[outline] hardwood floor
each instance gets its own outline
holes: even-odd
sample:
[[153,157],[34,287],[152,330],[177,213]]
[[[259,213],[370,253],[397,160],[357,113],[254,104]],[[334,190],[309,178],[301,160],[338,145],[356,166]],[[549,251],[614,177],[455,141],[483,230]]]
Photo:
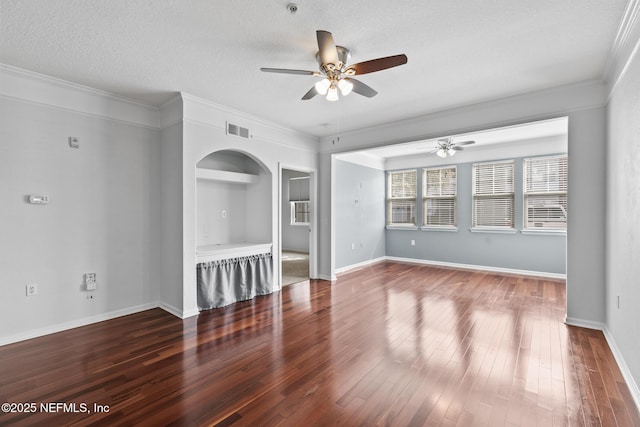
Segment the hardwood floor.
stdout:
[[341,275],[334,285],[324,281],[310,281],[289,286],[279,293],[200,314],[183,321],[159,309],[152,310],[27,341],[0,347],[0,402],[38,405],[34,413],[0,413],[0,425],[173,425],[396,426],[440,425],[445,426],[640,426],[640,416],[601,332],[565,326],[565,282],[386,262]]

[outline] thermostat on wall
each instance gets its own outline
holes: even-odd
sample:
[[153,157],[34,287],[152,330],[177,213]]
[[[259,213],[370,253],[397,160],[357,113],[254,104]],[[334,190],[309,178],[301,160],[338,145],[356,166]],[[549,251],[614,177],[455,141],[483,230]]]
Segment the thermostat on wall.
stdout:
[[49,202],[49,198],[48,196],[38,195],[29,195],[29,203],[34,204],[48,204]]

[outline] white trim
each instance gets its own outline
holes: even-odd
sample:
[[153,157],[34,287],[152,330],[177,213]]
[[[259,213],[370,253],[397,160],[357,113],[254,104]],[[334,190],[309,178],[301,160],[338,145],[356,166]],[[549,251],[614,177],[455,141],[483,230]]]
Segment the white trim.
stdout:
[[[331,141],[331,136],[323,136],[320,141],[320,153],[333,152],[340,148],[344,153],[389,145],[433,139],[449,134],[461,134],[480,131],[487,129],[510,126],[537,121],[565,117],[570,113],[605,106],[607,95],[604,81],[595,79],[499,98],[494,98],[472,104],[439,111],[401,120],[341,133],[341,143],[339,147],[327,143]],[[518,115],[507,119],[486,117],[487,111],[496,111],[503,109],[517,111]],[[460,123],[460,115],[467,117],[485,117],[482,122],[474,121],[459,128],[451,127],[450,119],[454,118]],[[406,129],[412,129],[411,135],[406,135]],[[391,135],[403,135],[399,137],[388,137]],[[529,106],[524,110],[520,109],[524,105]]]
[[609,347],[628,387],[637,409],[640,411],[640,389],[627,364],[611,332],[605,323],[567,317],[565,320],[566,325],[602,331]]
[[[289,164],[278,162],[278,183],[277,198],[278,208],[277,235],[279,246],[277,257],[274,252],[274,262],[281,266],[282,262],[281,257],[282,249],[282,224],[284,212],[282,212],[283,198],[282,188],[283,186],[282,177],[284,169],[289,170],[306,173],[308,174],[309,184],[310,219],[310,223],[305,224],[301,223],[291,225],[309,227],[309,275],[310,279],[314,279],[318,277],[319,252],[318,249],[318,229],[319,225],[318,216],[319,211],[318,194],[318,176],[316,168],[307,168]],[[280,267],[276,278],[281,290],[282,286],[282,272]],[[290,210],[287,215],[291,215]]]
[[433,266],[455,268],[469,270],[475,270],[509,274],[521,275],[566,280],[566,274],[514,269],[489,266],[474,265],[457,263],[446,262],[429,260],[399,257],[385,256],[385,260],[392,261],[403,262]]
[[2,82],[0,86],[0,93],[10,99],[17,99],[55,108],[65,111],[75,112],[91,117],[95,117],[112,120],[117,122],[154,129],[159,129],[159,109],[122,96],[41,74],[0,63],[0,71]]
[[336,274],[344,273],[345,272],[362,267],[370,266],[371,265],[380,262],[385,261],[385,256],[381,256],[383,257],[380,257],[368,260],[358,263],[342,267],[336,269]]
[[625,76],[629,67],[640,48],[640,0],[629,0],[627,4],[622,18],[603,74],[603,78],[608,84],[607,100],[610,100],[619,83]]
[[337,280],[337,276],[335,274],[331,275],[325,275],[321,274],[317,276],[320,280],[324,280],[333,282]]
[[519,232],[524,235],[550,235],[566,237],[566,230],[557,230],[547,229],[543,230],[533,229],[523,229]]
[[250,130],[249,139],[256,139],[314,153],[317,152],[319,141],[317,137],[294,130],[250,114],[224,106],[220,104],[191,95],[181,91],[183,103],[183,120],[219,128],[221,125],[226,130],[226,122],[231,121]]
[[415,231],[419,229],[419,227],[415,225],[402,225],[394,224],[392,225],[387,225],[384,227],[388,230],[398,230],[411,231]]
[[199,314],[199,310],[195,309],[184,311],[164,302],[157,302],[155,306],[181,319],[183,319],[194,316]]
[[175,316],[175,317],[182,318],[182,310],[179,309],[171,305],[164,302],[159,302],[158,305],[159,308]]
[[435,231],[454,232],[458,232],[459,228],[456,226],[445,226],[441,227],[435,226],[422,226],[418,229],[420,229],[420,231]]
[[0,99],[3,99],[15,102],[20,102],[25,104],[34,106],[72,114],[76,114],[85,117],[101,120],[105,120],[111,122],[130,126],[134,126],[152,130],[159,130],[159,127],[148,125],[134,121],[111,117],[104,114],[98,114],[84,111],[73,108],[69,108],[52,104],[47,102],[41,102],[37,100],[33,100],[4,94],[0,94]]
[[10,336],[0,337],[0,346],[43,336],[72,329],[132,314],[156,308],[158,308],[158,303],[148,303],[135,306],[104,313],[92,316],[35,329]]
[[640,389],[627,364],[613,336],[608,327],[604,325],[603,333],[616,362],[627,385],[638,410],[640,412]]
[[588,320],[566,317],[564,323],[570,326],[574,326],[584,328],[596,330],[604,330],[605,324],[601,322],[597,322]]
[[514,228],[492,228],[488,227],[484,228],[477,227],[473,227],[468,229],[470,230],[468,231],[475,233],[484,233],[507,234],[516,234],[517,230]]

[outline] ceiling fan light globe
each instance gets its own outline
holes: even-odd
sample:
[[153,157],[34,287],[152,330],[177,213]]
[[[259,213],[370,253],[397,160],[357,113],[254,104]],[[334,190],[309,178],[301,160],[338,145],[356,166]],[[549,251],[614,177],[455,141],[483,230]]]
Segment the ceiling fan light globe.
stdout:
[[447,150],[447,154],[450,156],[454,156],[456,154],[456,150],[454,150],[450,148]]
[[347,80],[343,79],[340,79],[338,83],[338,87],[340,91],[343,96],[346,96],[351,93],[354,84]]
[[339,97],[337,88],[332,86],[332,87],[329,88],[327,92],[326,99],[329,101],[338,101]]
[[447,150],[446,152],[443,148],[441,148],[436,152],[437,156],[438,156],[442,158],[446,158],[447,154]]
[[319,81],[315,83],[315,88],[317,92],[321,95],[326,95],[329,88],[331,84],[329,80],[325,78],[325,79]]

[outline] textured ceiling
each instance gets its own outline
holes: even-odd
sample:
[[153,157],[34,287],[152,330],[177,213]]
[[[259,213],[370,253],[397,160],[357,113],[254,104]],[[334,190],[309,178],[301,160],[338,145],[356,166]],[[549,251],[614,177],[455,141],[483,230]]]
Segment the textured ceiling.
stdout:
[[[122,95],[158,106],[179,90],[313,135],[324,136],[478,102],[586,80],[601,79],[627,0],[500,0],[466,1],[444,0],[390,2],[386,0],[315,1],[297,0],[299,10],[294,16],[287,11],[287,0],[185,0],[1,0],[0,20],[1,26],[0,62]],[[299,100],[318,78],[307,76],[261,73],[259,67],[271,67],[317,70],[315,30],[331,31],[337,44],[351,49],[352,63],[405,52],[409,64],[358,78],[380,92],[372,99],[353,94],[333,104],[319,96],[309,101]]]

